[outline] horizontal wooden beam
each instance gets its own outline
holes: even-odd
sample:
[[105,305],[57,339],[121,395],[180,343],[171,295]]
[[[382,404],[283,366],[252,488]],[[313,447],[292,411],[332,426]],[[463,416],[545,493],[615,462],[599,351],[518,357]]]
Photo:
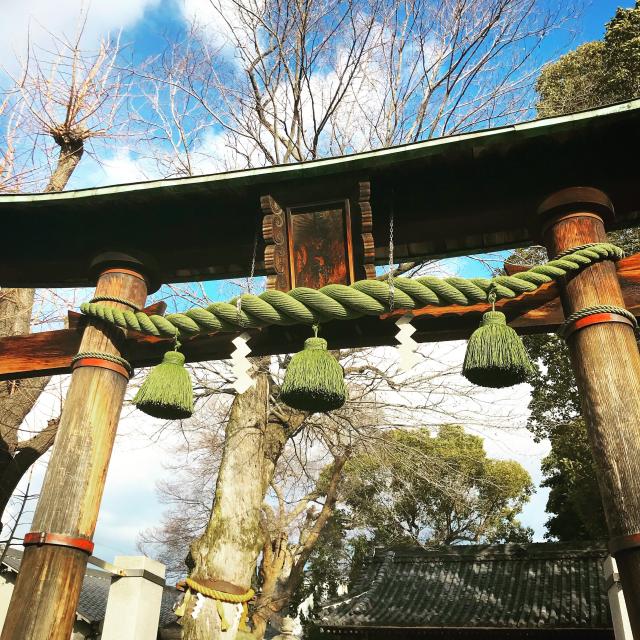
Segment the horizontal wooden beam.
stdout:
[[[85,319],[75,313],[70,322],[71,328],[0,339],[0,380],[17,379],[46,375],[62,374],[70,372],[71,360],[78,350]],[[507,315],[511,325],[521,334],[546,333],[555,331],[564,319],[556,284],[551,282],[532,293],[527,293],[512,299],[499,301],[495,306]],[[485,303],[471,306],[428,307],[414,312],[415,340],[419,342],[435,342],[467,338],[478,325],[481,315],[489,308]],[[400,310],[380,317],[367,317],[352,321],[336,321],[322,325],[321,333],[328,341],[331,348],[353,348],[395,345],[397,329],[394,322],[406,312]],[[303,326],[273,327],[247,331],[253,336],[250,343],[253,355],[269,355],[294,352],[301,349],[304,341],[310,334],[309,328]],[[229,358],[233,347],[231,341],[237,334],[213,333],[198,336],[184,341],[182,348],[188,362],[194,362]],[[126,355],[134,367],[156,365],[172,342],[131,332],[126,340]],[[627,308],[640,318],[640,253],[622,260],[618,264],[618,273]]]

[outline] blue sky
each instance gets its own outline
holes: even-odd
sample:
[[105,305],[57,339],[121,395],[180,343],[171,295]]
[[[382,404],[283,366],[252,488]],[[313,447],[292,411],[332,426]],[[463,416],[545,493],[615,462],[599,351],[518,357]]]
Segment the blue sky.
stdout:
[[[108,559],[117,553],[135,553],[136,531],[158,522],[163,508],[155,495],[154,481],[163,476],[159,457],[163,451],[154,444],[151,448],[140,439],[125,442],[124,437],[119,437],[96,536],[98,555]],[[184,28],[183,4],[181,0],[92,0],[86,35],[90,40],[122,27],[122,42],[128,44],[131,55],[137,58],[144,58],[158,51],[164,40]],[[20,50],[26,40],[30,14],[54,31],[58,29],[71,32],[76,22],[78,0],[24,0],[20,2],[7,3],[0,26],[0,57],[9,67],[12,52]],[[634,5],[633,0],[595,0],[587,3],[574,24],[574,32],[564,31],[557,34],[542,45],[549,55],[558,55],[582,43],[602,36],[605,22],[613,16],[617,7],[630,7]],[[541,538],[544,530],[546,494],[539,491],[525,513],[524,522],[535,529],[537,538]],[[478,261],[468,260],[456,261],[456,269],[463,277],[486,275],[485,269]],[[93,179],[98,179],[95,166],[88,163],[74,180],[74,187],[92,186]],[[234,291],[228,287],[222,292],[216,283],[206,289],[211,297],[227,299]],[[118,476],[136,467],[136,459],[141,463],[129,485],[118,480]],[[538,462],[531,462],[529,468],[534,469]],[[130,177],[125,172],[122,181]]]

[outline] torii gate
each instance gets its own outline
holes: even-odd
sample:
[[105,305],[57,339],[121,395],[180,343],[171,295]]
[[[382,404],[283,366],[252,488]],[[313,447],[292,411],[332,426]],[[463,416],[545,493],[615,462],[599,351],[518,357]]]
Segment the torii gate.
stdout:
[[[252,260],[255,228],[263,227],[264,260],[258,260],[256,274],[268,274],[268,287],[285,290],[299,284],[316,287],[330,281],[346,283],[374,274],[374,265],[387,262],[390,218],[393,214],[395,258],[403,261],[483,252],[541,241],[553,256],[577,246],[604,240],[606,229],[634,226],[640,213],[637,151],[640,147],[640,100],[588,112],[333,159],[247,171],[54,194],[0,196],[0,214],[6,239],[0,257],[0,287],[64,287],[96,284],[96,295],[124,299],[140,306],[161,283],[247,276]],[[73,372],[61,420],[1,640],[69,640],[128,377],[108,360],[87,360],[72,368],[72,358],[79,352],[125,353],[134,367],[158,363],[167,341],[131,333],[125,338],[74,313],[68,329],[0,340],[0,380]],[[632,324],[615,314],[601,314],[575,324],[567,340],[595,456],[613,551],[617,560],[634,634],[640,640],[640,357]],[[624,306],[640,317],[640,254],[618,262],[598,262],[571,277],[497,304],[520,333],[551,332],[571,313],[596,305]],[[415,313],[416,341],[455,340],[470,335],[486,305],[427,308]],[[393,344],[398,311],[381,317],[328,323],[322,330],[333,348]],[[288,353],[299,349],[308,332],[294,326],[251,330],[254,354]],[[229,357],[232,334],[208,334],[186,341],[182,349],[189,362]],[[322,243],[312,230],[322,226]]]

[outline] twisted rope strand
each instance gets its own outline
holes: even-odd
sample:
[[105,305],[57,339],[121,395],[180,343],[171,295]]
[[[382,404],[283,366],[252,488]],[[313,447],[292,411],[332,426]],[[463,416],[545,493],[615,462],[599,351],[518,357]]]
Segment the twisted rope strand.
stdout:
[[224,602],[240,604],[245,603],[251,600],[255,594],[254,590],[250,588],[243,594],[237,595],[213,589],[200,584],[191,578],[187,578],[186,583],[192,590],[200,593],[205,596]]
[[[369,315],[380,315],[390,311],[390,286],[387,281],[363,280],[350,285],[330,284],[318,290],[299,286],[286,293],[273,290],[265,291],[259,295],[243,294],[241,308],[237,304],[237,297],[227,302],[216,302],[205,308],[199,307],[165,316],[149,315],[139,311],[123,311],[93,302],[83,303],[80,308],[84,314],[124,329],[131,329],[151,336],[182,339],[202,333],[235,331],[272,325],[316,324],[333,320],[347,320]],[[488,293],[495,292],[496,299],[513,298],[523,293],[535,291],[538,287],[599,261],[622,259],[624,251],[611,243],[599,243],[581,247],[562,257],[513,275],[502,275],[491,278],[477,278],[465,279],[457,277],[439,278],[430,275],[416,278],[397,277],[393,279],[393,306],[397,309],[413,310],[430,306],[444,306],[453,304],[465,306],[488,301]]]
[[123,367],[131,374],[133,373],[133,368],[129,362],[126,359],[119,356],[103,352],[87,351],[89,352],[81,352],[72,358],[72,364],[80,360],[87,358],[93,358],[105,360],[119,365]]
[[624,308],[611,305],[598,305],[585,308],[577,311],[569,315],[564,322],[559,328],[557,332],[560,337],[564,338],[568,330],[575,321],[593,315],[605,313],[616,314],[626,318],[630,321],[635,329],[638,329],[638,321],[634,314],[628,310]]
[[134,309],[134,311],[140,311],[141,307],[133,302],[121,297],[116,296],[104,295],[99,295],[101,296],[96,296],[89,301],[95,303],[100,302],[109,301],[121,304],[126,305]]

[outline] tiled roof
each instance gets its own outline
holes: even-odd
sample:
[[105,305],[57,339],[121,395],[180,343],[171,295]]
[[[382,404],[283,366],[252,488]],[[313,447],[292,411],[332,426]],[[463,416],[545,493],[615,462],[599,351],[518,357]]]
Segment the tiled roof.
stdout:
[[[106,610],[109,589],[111,581],[111,574],[101,570],[93,569],[87,569],[85,575],[78,605],[77,612],[80,617],[90,623],[100,622],[104,619]],[[162,628],[171,624],[177,620],[172,607],[180,595],[175,587],[165,586],[163,592],[159,627]],[[22,557],[22,550],[10,548],[5,557],[3,563],[17,573],[19,569]]]
[[602,566],[608,552],[603,547],[571,544],[536,543],[488,546],[474,545],[449,546],[431,550],[398,548],[378,551],[368,562],[350,594],[339,601],[325,607],[317,623],[318,627],[416,627],[538,629],[604,629],[612,627]]

